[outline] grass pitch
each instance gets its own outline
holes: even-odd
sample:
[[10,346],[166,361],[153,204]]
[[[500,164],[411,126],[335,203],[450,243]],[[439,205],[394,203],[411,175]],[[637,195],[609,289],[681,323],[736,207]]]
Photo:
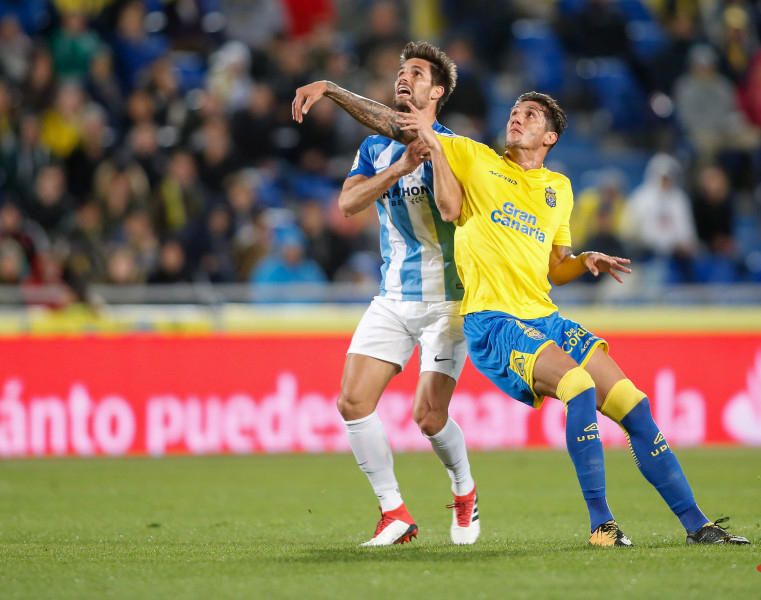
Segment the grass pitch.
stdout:
[[733,529],[753,539],[754,547],[685,547],[682,527],[639,474],[626,451],[607,451],[609,502],[636,548],[607,550],[586,547],[587,517],[568,457],[563,452],[529,451],[472,454],[471,460],[478,486],[483,537],[475,547],[453,547],[449,542],[448,479],[433,453],[398,455],[395,463],[405,499],[420,528],[420,537],[410,545],[364,550],[356,546],[371,535],[378,513],[367,481],[348,455],[13,461],[0,462],[0,596],[4,598],[382,598],[566,598],[760,598],[761,592],[761,450],[709,449],[678,452],[702,507],[712,517],[731,514]]

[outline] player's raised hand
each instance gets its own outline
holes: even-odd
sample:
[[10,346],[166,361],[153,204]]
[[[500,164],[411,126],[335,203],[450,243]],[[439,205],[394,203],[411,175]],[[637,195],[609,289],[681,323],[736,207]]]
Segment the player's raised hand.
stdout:
[[292,116],[293,120],[299,123],[303,123],[303,118],[309,111],[312,105],[322,98],[327,90],[327,81],[317,81],[298,88],[297,88],[295,96],[292,102]]
[[410,173],[416,169],[419,165],[429,158],[429,147],[424,141],[418,138],[408,144],[403,154],[395,164],[399,171],[400,175],[405,175]]
[[584,265],[590,273],[596,277],[601,273],[609,273],[619,284],[624,282],[618,273],[630,273],[633,271],[627,266],[631,263],[630,259],[612,256],[597,252],[584,252]]
[[409,112],[397,112],[396,115],[401,130],[406,131],[413,131],[417,133],[419,138],[424,140],[428,146],[434,146],[437,142],[435,134],[432,128],[433,123],[428,116],[416,107],[411,101],[407,101],[407,105]]

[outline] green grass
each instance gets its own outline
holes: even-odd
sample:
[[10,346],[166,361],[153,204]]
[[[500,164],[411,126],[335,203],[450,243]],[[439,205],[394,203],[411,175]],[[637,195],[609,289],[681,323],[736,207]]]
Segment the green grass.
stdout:
[[454,547],[448,543],[448,479],[432,453],[397,455],[397,472],[408,506],[420,526],[420,537],[410,545],[362,550],[356,545],[371,535],[378,513],[368,484],[350,456],[277,456],[146,459],[17,461],[0,462],[0,596],[4,598],[388,598],[559,598],[761,598],[761,450],[714,449],[679,452],[703,509],[711,516],[732,515],[732,527],[755,541],[752,547],[685,547],[682,528],[635,469],[626,451],[607,452],[609,499],[618,520],[637,547],[609,550],[586,547],[586,515],[567,455],[561,452],[528,451],[474,454],[471,459],[478,484],[483,527],[481,541],[472,548]]

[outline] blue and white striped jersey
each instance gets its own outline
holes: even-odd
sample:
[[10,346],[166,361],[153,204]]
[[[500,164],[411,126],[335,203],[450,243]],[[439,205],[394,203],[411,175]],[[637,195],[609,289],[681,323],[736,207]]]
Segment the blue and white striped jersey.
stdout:
[[[436,301],[463,299],[463,287],[457,274],[454,259],[454,224],[443,221],[434,201],[433,190],[433,167],[427,160],[411,173],[401,178],[376,201],[380,225],[380,249],[382,258],[380,295],[399,300]],[[362,142],[348,176],[362,175],[370,177],[382,172],[401,157],[406,149],[405,145],[380,135],[371,135]],[[451,131],[437,122],[432,126],[436,132],[453,135]]]

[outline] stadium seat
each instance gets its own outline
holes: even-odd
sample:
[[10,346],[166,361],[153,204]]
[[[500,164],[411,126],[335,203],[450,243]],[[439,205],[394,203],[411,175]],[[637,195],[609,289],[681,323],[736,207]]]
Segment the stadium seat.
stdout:
[[618,59],[606,58],[582,59],[577,64],[577,72],[597,100],[599,106],[609,114],[612,128],[621,131],[633,131],[639,128],[644,124],[647,112],[647,101],[643,92],[639,87],[627,65]]
[[206,64],[202,57],[190,52],[173,52],[171,57],[181,89],[185,92],[195,89],[199,89],[204,87],[207,70]]
[[517,20],[513,25],[514,47],[521,57],[520,63],[524,77],[528,86],[550,94],[559,94],[563,89],[565,81],[565,54],[560,42],[547,22],[529,19]]
[[641,59],[651,59],[666,45],[667,37],[659,24],[653,21],[633,20],[628,23],[627,28],[627,32],[630,39],[634,53]]

